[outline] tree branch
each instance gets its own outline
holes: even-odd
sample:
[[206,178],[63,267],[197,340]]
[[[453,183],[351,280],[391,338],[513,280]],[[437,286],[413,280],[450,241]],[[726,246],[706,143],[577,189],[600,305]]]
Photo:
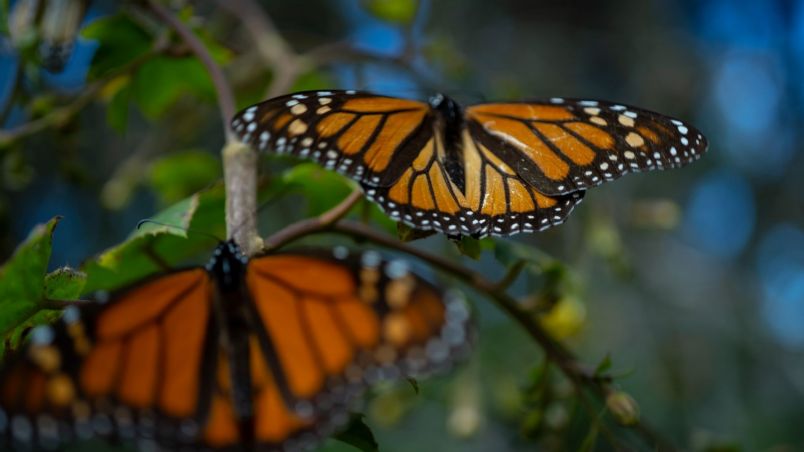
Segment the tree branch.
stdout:
[[217,94],[223,127],[228,142],[234,140],[234,136],[230,128],[229,123],[235,112],[234,96],[221,68],[214,60],[204,44],[200,40],[187,26],[167,9],[154,1],[148,1],[147,4],[156,16],[175,31],[206,68],[211,78]]
[[261,6],[252,0],[219,0],[218,4],[242,22],[245,28],[251,36],[261,57],[268,63],[275,73],[264,97],[269,98],[275,97],[288,91],[298,76],[303,72],[308,69],[310,65],[307,59],[297,54],[279,32],[273,21],[265,12]]
[[355,189],[342,201],[331,209],[314,218],[303,220],[293,224],[281,230],[264,240],[264,250],[271,250],[282,246],[303,236],[308,235],[313,232],[320,231],[327,228],[345,216],[358,201],[364,196],[360,189]]
[[263,248],[262,241],[257,232],[257,169],[258,157],[256,152],[247,145],[237,140],[229,125],[235,111],[235,103],[231,88],[222,71],[204,45],[192,31],[168,10],[155,2],[149,1],[148,6],[159,18],[176,32],[199,59],[208,71],[216,90],[226,141],[222,154],[226,195],[226,214],[227,236],[239,244],[245,255],[251,255]]

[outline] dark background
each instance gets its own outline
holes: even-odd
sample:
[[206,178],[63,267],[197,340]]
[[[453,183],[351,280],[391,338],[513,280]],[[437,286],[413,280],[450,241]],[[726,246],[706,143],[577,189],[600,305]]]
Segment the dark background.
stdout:
[[[513,237],[547,251],[568,265],[572,283],[550,325],[592,367],[610,352],[617,385],[632,395],[655,430],[682,448],[693,450],[804,450],[804,188],[804,85],[804,2],[752,0],[652,1],[423,1],[413,22],[385,20],[369,10],[367,1],[261,2],[293,51],[318,50],[333,62],[302,73],[292,88],[356,88],[420,99],[440,90],[465,103],[560,96],[615,100],[685,119],[701,129],[711,142],[708,155],[683,170],[633,175],[591,191],[566,224],[549,232]],[[137,222],[192,191],[167,194],[153,174],[156,163],[179,151],[200,164],[200,188],[219,177],[218,153],[223,141],[213,94],[182,92],[155,118],[132,105],[122,133],[106,124],[109,100],[102,92],[71,121],[0,148],[0,255],[5,260],[33,226],[57,214],[65,216],[55,236],[52,267],[77,264],[125,238]],[[588,433],[590,422],[578,424],[572,404],[561,401],[562,382],[555,383],[559,401],[543,406],[533,444],[526,439],[528,404],[521,394],[542,357],[538,349],[490,302],[477,296],[473,301],[481,319],[480,341],[473,359],[449,377],[429,381],[418,397],[405,385],[381,387],[367,405],[367,420],[384,450],[516,450],[536,443],[548,448],[576,446]],[[81,37],[63,72],[53,73],[31,66],[6,39],[0,59],[0,105],[4,129],[10,130],[36,116],[36,101],[64,105],[81,92],[97,43]],[[251,37],[237,19],[210,2],[198,2],[192,12],[195,22],[229,53],[224,68],[235,87],[240,107],[261,99],[275,69],[260,60]],[[292,198],[263,208],[261,227],[266,233],[305,215],[303,204]],[[118,11],[118,3],[98,0],[89,7],[84,24]],[[487,253],[471,265],[489,274],[502,274],[502,267]],[[420,245],[451,252],[452,244],[433,236]],[[527,297],[531,288],[526,276],[515,284],[514,294]],[[577,442],[552,440],[567,431]]]

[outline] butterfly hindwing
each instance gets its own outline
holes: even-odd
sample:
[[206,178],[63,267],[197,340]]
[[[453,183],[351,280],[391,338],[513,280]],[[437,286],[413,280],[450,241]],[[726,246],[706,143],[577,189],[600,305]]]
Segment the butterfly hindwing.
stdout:
[[707,143],[702,134],[689,124],[644,109],[602,101],[555,98],[546,102],[489,103],[470,106],[466,110],[467,123],[473,137],[517,170],[517,174],[527,183],[546,195],[560,195],[586,189],[632,172],[679,167],[696,160],[706,151]]
[[287,404],[302,412],[320,413],[330,411],[333,406],[344,406],[367,385],[381,379],[422,374],[446,365],[466,347],[468,313],[456,293],[443,293],[409,270],[407,264],[400,260],[383,261],[378,253],[371,251],[360,254],[349,253],[345,248],[337,248],[328,256],[317,253],[272,255],[252,260],[246,279],[253,297],[255,312],[261,326],[261,347],[274,374],[282,377],[279,386]]
[[465,131],[462,145],[463,159],[462,174],[451,176],[441,141],[436,137],[430,141],[420,150],[417,158],[393,185],[386,187],[374,187],[364,183],[363,189],[368,197],[378,203],[391,218],[404,222],[418,229],[440,231],[452,236],[469,235],[480,237],[488,235],[504,235],[520,232],[531,232],[560,224],[583,198],[583,191],[555,197],[544,195],[522,181],[512,168]]

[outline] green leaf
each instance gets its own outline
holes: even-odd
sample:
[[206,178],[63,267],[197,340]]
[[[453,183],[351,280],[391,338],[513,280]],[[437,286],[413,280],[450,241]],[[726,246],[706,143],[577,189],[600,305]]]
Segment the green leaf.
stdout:
[[18,247],[13,255],[0,269],[0,335],[4,336],[11,330],[37,312],[45,294],[45,277],[50,257],[52,244],[52,234],[61,217],[55,217],[47,223],[36,226],[25,241]]
[[405,378],[412,387],[414,391],[417,395],[420,393],[420,390],[418,382],[415,378],[409,377]]
[[376,17],[385,21],[403,24],[408,24],[412,22],[415,17],[419,2],[416,0],[363,0],[362,3],[364,8]]
[[97,19],[82,29],[81,36],[85,39],[98,41],[99,46],[95,52],[89,72],[89,79],[95,79],[113,70],[122,66],[143,55],[151,49],[151,38],[145,30],[123,13]]
[[334,436],[335,439],[353,446],[363,452],[377,452],[379,448],[378,444],[371,430],[365,423],[362,415],[353,415],[347,427],[343,430]]
[[612,364],[611,356],[608,352],[603,359],[596,367],[593,375],[597,377],[601,377],[611,368]]
[[46,324],[55,322],[62,314],[62,310],[56,310],[42,309],[37,312],[2,335],[2,342],[0,342],[0,358],[7,352],[18,349],[26,338],[31,329],[38,325]]
[[471,258],[476,260],[479,259],[483,249],[480,240],[470,237],[466,236],[462,236],[460,240],[455,242],[458,249],[460,253]]
[[410,242],[421,239],[426,238],[435,234],[437,232],[430,230],[423,230],[414,228],[402,222],[398,222],[396,225],[396,230],[397,236],[401,242]]
[[107,123],[119,133],[125,132],[128,121],[128,116],[132,92],[130,84],[127,83],[118,89],[112,96],[107,106],[107,113],[106,115]]
[[53,300],[76,300],[82,294],[86,281],[86,274],[78,270],[68,267],[62,267],[46,275],[44,282],[45,298]]
[[208,152],[197,150],[188,150],[170,154],[154,162],[151,168],[150,177],[150,184],[163,204],[174,203],[211,184],[220,178],[221,167],[218,159]]
[[320,214],[337,204],[353,190],[352,186],[347,179],[337,173],[322,168],[314,163],[301,163],[283,173],[281,181],[287,189],[304,193],[308,203],[308,214],[312,216]]
[[604,409],[601,413],[596,416],[591,422],[588,432],[580,446],[578,448],[578,452],[593,452],[597,443],[597,439],[599,432],[602,420],[602,416],[605,412]]
[[82,269],[87,275],[85,292],[114,289],[155,272],[174,268],[202,252],[210,249],[215,243],[209,235],[222,238],[225,232],[224,215],[225,197],[222,183],[199,192],[177,203],[154,216],[150,219],[163,224],[145,223],[131,234],[127,240],[105,251],[84,263]]
[[214,99],[214,90],[211,80],[202,64],[195,57],[188,57],[176,58],[164,56],[159,56],[144,62],[134,76],[132,83],[132,88],[135,101],[145,116],[151,119],[158,119],[174,102],[187,95],[192,95],[209,100]]

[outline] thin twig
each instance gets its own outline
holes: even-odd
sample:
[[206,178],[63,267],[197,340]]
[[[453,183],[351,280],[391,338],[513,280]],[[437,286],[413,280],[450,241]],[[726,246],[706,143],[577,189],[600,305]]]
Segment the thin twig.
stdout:
[[528,263],[525,259],[519,259],[507,269],[506,273],[498,282],[494,284],[496,290],[501,292],[506,290],[517,278]]
[[218,4],[240,20],[251,36],[260,55],[273,70],[273,78],[266,92],[265,97],[270,98],[284,93],[289,90],[298,76],[310,67],[309,61],[304,57],[297,54],[279,32],[273,21],[260,5],[252,0],[219,0]]
[[101,78],[85,86],[82,92],[73,99],[70,103],[53,110],[44,116],[7,130],[0,130],[0,146],[4,145],[54,126],[58,127],[66,123],[88,105],[93,98],[109,83],[124,74],[130,73],[155,56],[170,50],[168,43],[158,43],[151,50],[136,58],[119,68],[112,71]]
[[235,111],[234,97],[231,88],[226,79],[220,66],[216,63],[206,47],[187,25],[180,20],[167,9],[154,1],[147,1],[149,7],[159,19],[171,27],[181,38],[206,68],[215,87],[222,119],[222,123],[228,142],[235,139],[229,125]]
[[341,202],[329,210],[316,217],[300,221],[289,226],[281,230],[264,240],[264,247],[266,251],[280,247],[298,238],[309,234],[327,228],[345,216],[358,201],[361,200],[363,195],[361,189],[355,189]]
[[39,302],[39,309],[56,310],[62,310],[68,307],[73,306],[79,306],[82,304],[90,302],[92,300],[80,299],[72,300],[50,299],[44,299]]

